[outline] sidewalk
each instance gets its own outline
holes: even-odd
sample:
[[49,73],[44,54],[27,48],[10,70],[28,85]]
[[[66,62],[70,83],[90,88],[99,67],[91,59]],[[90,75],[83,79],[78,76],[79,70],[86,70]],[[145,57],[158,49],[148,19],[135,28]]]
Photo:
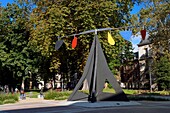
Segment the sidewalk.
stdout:
[[110,107],[121,106],[129,106],[140,105],[140,103],[132,101],[128,102],[108,101],[109,102],[105,101],[93,103],[91,103],[84,101],[75,101],[59,100],[60,101],[52,100],[45,100],[41,98],[28,98],[28,97],[24,100],[19,100],[19,102],[12,104],[10,104],[0,105],[0,111],[3,110],[1,111],[8,110],[17,110],[22,109],[37,108],[41,108],[45,107],[43,108],[51,107],[72,106],[78,107],[95,108]]
[[20,100],[16,103],[15,104],[30,103],[41,102],[46,101],[44,99],[40,98],[32,98],[26,97],[26,99],[24,100]]
[[23,109],[32,108],[36,108],[49,107],[60,106],[60,103],[64,103],[67,101],[65,100],[60,101],[50,100],[45,100],[41,98],[30,98],[28,97],[24,100],[19,100],[19,101],[15,103],[9,104],[0,105],[0,111],[3,110],[12,110]]
[[42,104],[55,105],[60,103],[63,102],[67,102],[67,100],[46,100],[42,98],[30,98],[28,97],[24,100],[20,100],[16,103],[13,103],[17,105],[18,104],[32,104],[30,103],[35,104],[39,104],[37,103]]
[[[38,108],[43,108],[65,106],[71,106],[85,108],[85,107],[90,108],[97,108],[108,107],[125,106],[136,106],[141,105],[140,102],[140,101],[121,102],[112,101],[108,102],[100,102],[92,103],[80,101],[75,101],[59,100],[45,100],[41,98],[30,98],[28,97],[24,100],[19,100],[19,102],[12,104],[10,104],[0,105],[0,112],[6,110],[19,110],[23,109]],[[170,96],[159,96],[159,98],[161,97],[164,98],[168,98],[169,100]],[[154,96],[154,97],[158,97],[158,96]]]

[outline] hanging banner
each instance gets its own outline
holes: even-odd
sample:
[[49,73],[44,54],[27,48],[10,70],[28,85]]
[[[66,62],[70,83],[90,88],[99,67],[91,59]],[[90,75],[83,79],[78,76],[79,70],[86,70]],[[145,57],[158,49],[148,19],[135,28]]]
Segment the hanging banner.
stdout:
[[124,31],[120,31],[119,34],[125,39],[129,41],[130,41],[130,39],[132,35],[132,31],[126,30]]
[[115,43],[115,42],[110,33],[108,31],[108,42],[110,45],[114,45]]
[[77,37],[75,35],[74,38],[72,41],[72,48],[74,49],[77,45]]

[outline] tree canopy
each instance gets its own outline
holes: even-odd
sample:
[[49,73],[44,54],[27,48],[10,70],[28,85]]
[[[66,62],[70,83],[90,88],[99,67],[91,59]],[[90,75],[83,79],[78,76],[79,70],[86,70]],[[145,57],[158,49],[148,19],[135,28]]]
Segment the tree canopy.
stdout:
[[[1,54],[0,55],[1,69],[0,67],[1,75],[1,80],[2,84],[9,84],[16,85],[15,80],[19,81],[21,82],[23,77],[25,77],[27,76],[29,71],[33,72],[31,73],[37,72],[38,66],[36,66],[37,62],[37,57],[33,50],[32,51],[28,44],[30,35],[30,32],[28,28],[27,30],[27,22],[29,21],[28,16],[26,13],[27,11],[25,8],[20,6],[16,4],[8,4],[7,7],[3,7],[1,8],[0,21],[0,25],[1,31],[0,36],[0,46],[1,44],[0,50]],[[8,80],[3,80],[3,79],[7,79]]]
[[150,47],[151,47],[151,54],[154,61],[153,66],[153,71],[152,69],[153,74],[157,76],[156,80],[159,86],[163,89],[168,89],[169,87],[169,82],[170,80],[169,75],[170,69],[168,68],[170,60],[170,39],[169,35],[170,31],[170,13],[169,15],[170,9],[170,1],[166,0],[150,0],[142,2],[145,4],[145,8],[142,9],[138,15],[140,24],[144,26],[145,28],[149,33],[149,39],[151,42],[152,43]]
[[167,57],[165,56],[163,57],[161,57],[159,61],[158,59],[158,61],[154,63],[155,67],[154,72],[155,73],[157,78],[156,82],[158,83],[159,89],[161,89],[166,90],[170,88],[170,63]]
[[[78,36],[78,44],[75,49],[71,48],[71,42],[74,37],[68,37],[64,38],[64,43],[62,47],[57,51],[54,49],[55,43],[58,39],[58,36],[64,36],[77,33],[84,31],[99,28],[113,27],[111,28],[126,26],[130,21],[131,17],[130,12],[134,5],[135,1],[110,0],[107,1],[103,0],[15,0],[18,1],[12,4],[8,4],[7,7],[1,7],[0,14],[0,30],[1,28],[0,37],[0,50],[1,54],[0,61],[0,67],[1,75],[5,76],[9,74],[16,80],[29,76],[28,71],[36,75],[40,74],[45,78],[52,77],[50,74],[59,73],[68,78],[70,76],[77,72],[81,74],[85,65],[90,48],[93,38],[93,34],[90,34]],[[107,32],[98,33],[103,49],[110,67],[113,72],[116,73],[115,67],[119,66],[121,61],[119,55],[123,51],[127,51],[125,46],[127,42],[120,36],[117,30],[116,30],[111,33],[114,38],[116,42],[115,46],[109,45],[107,41]],[[0,80],[1,82],[3,78],[1,76]]]
[[[76,66],[80,65],[84,66],[88,53],[91,44],[93,39],[93,35],[83,35],[78,37],[78,46],[74,51],[71,47],[71,40],[74,38],[68,37],[64,38],[65,48],[60,51],[55,52],[54,47],[55,42],[58,36],[63,36],[77,33],[88,30],[98,28],[113,27],[118,27],[127,25],[128,21],[130,21],[130,15],[129,11],[130,11],[134,3],[129,1],[106,1],[101,0],[95,1],[80,0],[76,1],[72,0],[64,1],[42,1],[37,2],[37,8],[34,9],[31,15],[31,21],[33,26],[31,32],[31,36],[30,40],[33,45],[35,45],[38,50],[41,51],[42,55],[49,57],[53,60],[53,64],[51,68],[52,69],[58,68],[61,63],[62,59],[72,61],[77,62]],[[120,52],[119,49],[121,45],[125,45],[124,40],[120,36],[113,32],[116,42],[116,47],[108,45],[106,33],[99,33],[100,37],[103,48],[108,58],[114,57]],[[63,51],[66,51],[64,55],[60,59],[61,54],[63,54]],[[81,70],[82,72],[82,67]]]
[[152,46],[154,58],[160,57],[158,56],[160,55],[156,53],[166,54],[169,58],[170,59],[169,53],[170,53],[169,41],[170,39],[169,35],[170,27],[170,13],[169,15],[170,9],[170,2],[166,0],[157,0],[151,1],[153,0],[148,0],[146,3],[146,8],[143,8],[140,12],[139,16],[140,24],[142,24],[149,33],[151,42],[152,42],[153,46]]

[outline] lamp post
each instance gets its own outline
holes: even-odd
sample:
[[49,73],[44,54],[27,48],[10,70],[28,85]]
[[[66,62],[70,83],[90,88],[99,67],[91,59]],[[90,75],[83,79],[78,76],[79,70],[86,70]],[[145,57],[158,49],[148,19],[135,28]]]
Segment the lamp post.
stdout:
[[149,72],[150,84],[150,92],[152,92],[152,81],[151,68],[151,63],[149,66]]

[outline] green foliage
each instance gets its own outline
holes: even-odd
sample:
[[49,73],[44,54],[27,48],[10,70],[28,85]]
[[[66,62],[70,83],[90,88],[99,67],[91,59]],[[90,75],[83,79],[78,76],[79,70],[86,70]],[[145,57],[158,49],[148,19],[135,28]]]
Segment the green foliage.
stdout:
[[170,95],[170,91],[161,91],[157,93],[161,94],[159,95]]
[[55,100],[64,100],[68,99],[69,96],[65,95],[67,96],[64,95],[63,96],[57,97],[55,97]]
[[157,97],[145,96],[128,96],[128,99],[131,100],[139,101],[143,100],[152,101],[170,101],[167,99]]
[[[33,13],[30,18],[33,26],[31,28],[31,45],[38,50],[41,51],[42,55],[46,56],[51,58],[50,71],[57,70],[57,69],[67,74],[68,70],[77,70],[82,72],[89,50],[91,44],[93,39],[91,35],[83,35],[78,38],[78,44],[77,48],[73,51],[71,47],[71,37],[64,38],[65,47],[62,47],[57,53],[54,49],[54,45],[56,40],[57,40],[57,36],[62,36],[77,33],[88,30],[97,28],[114,27],[118,27],[128,24],[126,23],[130,20],[130,16],[129,12],[133,5],[133,2],[127,2],[121,1],[117,2],[113,1],[105,1],[101,0],[97,1],[75,0],[69,1],[71,0],[58,2],[48,1],[44,2],[44,0],[37,2],[37,8],[33,9]],[[109,63],[116,59],[117,53],[119,53],[119,47],[117,46],[115,47],[108,45],[106,33],[99,33],[99,37],[101,41],[105,54],[106,52],[108,63]],[[124,40],[120,36],[116,36],[114,32],[113,35],[115,36],[116,44]],[[116,64],[120,64],[119,61],[113,61],[115,62],[110,64],[110,69],[111,67],[112,71]]]
[[[128,89],[123,89],[124,93],[128,95],[131,95],[138,94],[138,90],[128,90],[130,89],[126,90]],[[105,88],[104,87],[103,92],[113,93],[116,93],[114,89],[112,88]]]
[[[112,88],[105,88],[104,87],[103,92],[112,93],[116,93],[114,89]],[[109,83],[109,85],[110,85],[110,84]],[[109,87],[109,86],[108,85],[108,87]]]
[[0,101],[0,105],[4,104],[2,103],[4,102]]
[[[64,38],[64,43],[58,52],[54,49],[55,43],[58,39],[57,37],[81,32],[92,29],[110,27],[114,28],[124,26],[128,24],[131,18],[130,13],[134,3],[133,1],[111,0],[110,1],[98,0],[86,1],[88,0],[64,0],[60,1],[48,0],[16,0],[15,4],[10,4],[6,7],[2,7],[0,10],[0,30],[1,28],[0,37],[0,73],[3,73],[0,77],[0,83],[4,85],[7,84],[13,85],[15,88],[17,83],[21,84],[21,81],[25,79],[29,79],[31,71],[32,78],[36,78],[38,74],[40,77],[47,81],[55,73],[61,73],[67,79],[69,75],[73,75],[76,71],[80,76],[85,65],[89,51],[93,38],[93,34],[84,35],[78,36],[78,46],[74,49],[71,48],[71,42],[73,37],[68,37]],[[109,45],[107,41],[107,32],[98,33],[100,41],[102,45],[103,50],[106,56],[110,68],[115,74],[120,64],[120,58],[118,55],[123,51],[119,48],[123,48],[126,44],[124,40],[120,36],[117,31],[111,32],[117,44],[114,46]],[[9,81],[8,78],[12,78]]]
[[2,102],[4,104],[10,103],[14,103],[18,101],[19,99],[17,94],[0,94],[0,102]]
[[164,90],[162,91],[156,91],[151,93],[151,92],[146,93],[146,95],[159,95],[166,96],[170,95],[170,91],[166,91]]
[[53,100],[63,100],[68,99],[68,98],[71,93],[70,91],[60,92],[53,91],[49,91],[45,93],[45,95],[44,99]]
[[169,59],[165,56],[163,56],[158,60],[156,61],[154,65],[155,65],[154,68],[154,74],[155,74],[157,78],[157,82],[160,87],[161,88],[165,90],[170,88],[170,63]]
[[149,0],[144,2],[145,6],[140,12],[139,16],[140,24],[144,25],[147,30],[148,31],[150,36],[149,39],[151,40],[152,44],[152,50],[153,58],[156,59],[160,57],[160,54],[164,54],[167,55],[170,60],[170,53],[169,44],[170,37],[169,39],[170,27],[170,18],[169,14],[170,8],[169,9],[170,3],[170,1],[165,0],[159,1],[161,0]]
[[128,89],[124,89],[122,90],[126,93],[124,94],[131,95],[138,94],[138,90],[128,90],[130,89],[126,90]]
[[3,104],[15,103],[16,101],[13,99],[8,99],[4,100]]
[[[144,5],[145,7],[135,16],[134,14],[134,21],[136,18],[136,23],[139,25],[143,25],[140,27],[144,27],[147,31],[149,34],[149,39],[151,42],[151,49],[149,52],[150,55],[152,55],[152,57],[155,63],[153,65],[153,74],[155,74],[157,78],[156,81],[160,87],[158,88],[164,89],[168,89],[170,84],[169,85],[170,80],[169,65],[168,61],[170,61],[170,36],[170,28],[170,16],[169,14],[170,10],[169,5],[170,7],[170,1],[164,0],[146,0],[142,0],[142,2]],[[166,58],[162,56],[166,56],[168,58]],[[138,29],[141,30],[141,29],[142,28]]]
[[[160,98],[156,97],[157,98],[153,97],[150,96],[154,95],[169,95],[170,93],[169,91],[159,91],[152,93],[149,92],[145,93],[145,96],[141,96],[136,94],[141,94],[140,92],[143,90],[132,90],[124,89],[122,90],[126,93],[124,94],[127,94],[129,99],[132,100],[144,100],[159,101],[167,101],[167,99]],[[51,100],[62,100],[69,99],[67,98],[71,95],[72,91],[59,92],[53,91],[49,91],[45,93],[45,95],[44,99]],[[107,89],[103,89],[103,92],[114,93],[115,93],[114,89],[110,88],[105,88]],[[86,94],[89,94],[89,91],[85,90],[79,90],[82,92]]]
[[[36,73],[38,68],[39,68],[37,64],[38,60],[38,53],[31,49],[29,45],[28,45],[30,33],[28,26],[29,16],[28,7],[24,6],[20,6],[19,4],[8,4],[7,7],[2,7],[2,9],[0,15],[0,27],[1,31],[0,36],[0,52],[3,54],[0,54],[0,63],[1,61],[0,72],[2,73],[0,78],[1,84],[6,85],[4,84],[9,84],[14,88],[16,87],[17,81],[20,85],[23,78],[27,78],[29,74],[29,70],[32,73]],[[7,78],[12,78],[10,79]]]

